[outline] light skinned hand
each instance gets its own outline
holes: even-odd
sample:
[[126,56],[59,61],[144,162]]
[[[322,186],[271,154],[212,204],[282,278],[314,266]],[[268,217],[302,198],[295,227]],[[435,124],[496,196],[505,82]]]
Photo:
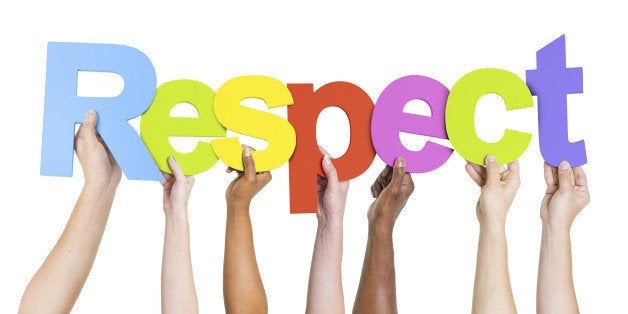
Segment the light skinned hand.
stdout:
[[75,150],[83,171],[86,183],[119,184],[121,177],[121,169],[100,135],[98,133],[95,128],[98,120],[96,112],[91,108],[87,113],[83,123],[79,128],[75,138]]
[[328,152],[319,145],[319,149],[324,155],[322,166],[326,177],[317,174],[318,206],[317,216],[319,223],[324,224],[334,219],[342,219],[344,212],[349,185],[349,181],[339,181],[336,169],[333,164]]
[[585,174],[581,167],[571,168],[567,160],[560,163],[558,168],[551,166],[545,162],[544,167],[544,175],[547,187],[545,195],[542,201],[540,214],[541,218],[544,223],[558,224],[570,227],[575,218],[590,201],[590,196],[587,183],[587,179]]
[[411,175],[405,172],[405,159],[401,158],[396,158],[394,169],[387,165],[380,174],[371,187],[372,196],[376,198],[369,208],[367,216],[371,225],[381,222],[383,222],[392,228],[401,211],[412,193],[414,189],[414,184]]
[[494,156],[488,155],[485,160],[485,166],[482,166],[468,162],[465,167],[466,171],[474,182],[481,187],[481,193],[476,208],[477,217],[480,223],[488,221],[494,222],[505,223],[506,216],[520,185],[519,164],[516,160],[507,165],[507,168],[500,166]]
[[254,149],[243,144],[243,159],[244,171],[235,170],[230,167],[227,168],[227,174],[233,171],[237,171],[237,176],[229,185],[225,193],[226,199],[228,205],[239,205],[248,207],[253,197],[265,186],[272,180],[272,176],[270,172],[266,171],[257,173],[254,160],[251,153]]
[[190,194],[195,181],[194,176],[185,176],[180,166],[173,156],[169,156],[168,159],[168,164],[172,172],[172,174],[162,171],[165,181],[161,182],[163,189],[163,206],[165,214],[179,213],[183,213],[187,214],[187,207]]

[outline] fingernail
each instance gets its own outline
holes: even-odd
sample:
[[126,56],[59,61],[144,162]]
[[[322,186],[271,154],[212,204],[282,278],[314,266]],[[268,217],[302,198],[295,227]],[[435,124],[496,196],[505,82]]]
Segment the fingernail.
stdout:
[[570,166],[568,162],[566,161],[562,161],[559,166],[560,168],[560,169],[564,170],[569,169]]
[[244,153],[244,157],[250,157],[251,155],[250,149],[246,146],[245,145],[243,149]]
[[405,167],[405,160],[402,158],[398,158],[397,161],[397,166],[400,167]]
[[331,166],[332,164],[329,156],[327,155],[325,155],[323,159],[325,164],[328,166]]
[[93,117],[95,115],[95,111],[93,109],[89,109],[87,113],[86,117]]
[[489,163],[496,162],[496,158],[494,156],[490,155],[489,154],[486,158],[486,162]]
[[169,156],[168,159],[168,160],[170,163],[174,163],[174,161],[175,161],[173,156]]

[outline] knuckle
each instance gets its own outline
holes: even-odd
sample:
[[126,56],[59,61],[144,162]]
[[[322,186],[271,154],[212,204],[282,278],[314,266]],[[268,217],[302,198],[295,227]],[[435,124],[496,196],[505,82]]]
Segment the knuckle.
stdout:
[[398,199],[402,197],[402,194],[400,189],[392,189],[390,194],[391,198],[396,199]]

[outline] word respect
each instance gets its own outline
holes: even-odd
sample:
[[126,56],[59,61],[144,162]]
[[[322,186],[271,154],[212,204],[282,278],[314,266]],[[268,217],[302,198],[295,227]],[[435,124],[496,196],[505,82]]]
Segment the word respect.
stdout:
[[[493,93],[501,95],[507,110],[533,107],[532,94],[538,97],[538,124],[540,148],[544,160],[556,167],[564,159],[577,166],[587,163],[584,141],[570,142],[568,138],[567,94],[582,93],[582,68],[567,68],[564,34],[538,51],[536,69],[526,71],[526,83],[510,71],[489,68],[472,71],[458,80],[450,90],[437,80],[419,74],[402,77],[387,85],[375,103],[359,86],[346,82],[331,82],[315,90],[312,84],[286,84],[267,76],[242,76],[228,80],[216,91],[201,82],[190,80],[174,80],[156,87],[156,71],[146,55],[134,48],[120,45],[48,42],[41,167],[41,175],[72,176],[74,125],[82,122],[86,111],[93,107],[99,114],[98,130],[129,180],[162,180],[159,169],[170,172],[166,157],[174,155],[187,175],[200,173],[212,167],[219,159],[232,168],[242,170],[242,148],[237,137],[226,138],[226,129],[267,141],[267,149],[252,152],[258,172],[277,168],[289,161],[290,197],[291,213],[315,213],[317,209],[316,174],[324,175],[316,138],[316,125],[319,114],[327,107],[340,107],[346,114],[350,124],[350,144],[345,154],[334,161],[341,181],[357,177],[369,167],[377,153],[386,164],[393,165],[395,157],[405,157],[407,172],[423,173],[435,170],[445,163],[453,152],[451,148],[429,141],[418,151],[408,150],[401,142],[399,133],[403,132],[448,140],[458,153],[471,162],[482,164],[486,155],[493,154],[501,164],[514,161],[528,148],[532,134],[506,129],[501,140],[491,143],[481,140],[476,133],[474,122],[476,104],[483,95]],[[124,90],[116,97],[77,97],[78,71],[113,72],[124,79]],[[194,150],[188,153],[180,153],[170,145],[169,137],[216,137],[210,142],[199,141]],[[253,109],[240,104],[246,98],[262,99],[269,109],[288,105],[288,120],[268,112]],[[431,108],[431,117],[403,112],[405,104],[416,99],[424,101]],[[189,103],[199,112],[197,117],[170,117],[171,108],[181,103]],[[141,115],[139,135],[127,121]]]

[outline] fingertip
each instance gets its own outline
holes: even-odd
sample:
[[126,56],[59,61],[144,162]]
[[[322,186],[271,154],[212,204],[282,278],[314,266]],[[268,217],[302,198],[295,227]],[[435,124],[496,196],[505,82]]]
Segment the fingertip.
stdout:
[[470,174],[475,171],[473,167],[470,163],[466,163],[468,164],[465,164],[465,169],[468,174]]
[[400,157],[396,159],[396,161],[395,166],[401,168],[405,168],[405,159],[402,157]]
[[335,166],[333,164],[331,157],[328,155],[324,155],[322,161],[322,167],[326,174],[335,170]]
[[320,145],[318,145],[319,151],[324,155],[329,155],[328,151],[325,148]]
[[559,169],[562,170],[566,170],[570,168],[570,165],[568,161],[562,161],[559,165]]
[[337,173],[335,168],[329,155],[325,155],[323,158],[322,162],[322,166],[329,183],[330,184],[336,184],[338,181]]
[[515,160],[513,161],[507,165],[507,169],[512,172],[518,173],[519,171],[519,164],[518,160]]
[[247,145],[242,145],[243,147],[243,156],[246,157],[250,157],[251,155],[251,151],[250,147],[246,146]]

